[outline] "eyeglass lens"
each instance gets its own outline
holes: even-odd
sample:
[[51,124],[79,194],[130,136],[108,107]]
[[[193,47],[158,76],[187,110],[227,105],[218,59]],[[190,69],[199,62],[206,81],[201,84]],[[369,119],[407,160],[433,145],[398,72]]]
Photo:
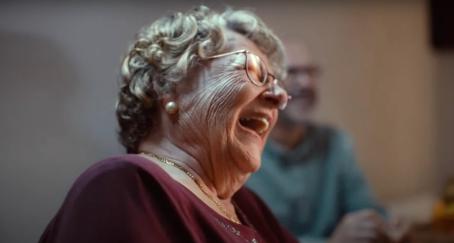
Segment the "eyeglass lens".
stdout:
[[267,84],[268,80],[268,73],[265,65],[259,57],[251,53],[246,53],[246,71],[248,76],[251,80],[251,81],[257,85],[261,86]]

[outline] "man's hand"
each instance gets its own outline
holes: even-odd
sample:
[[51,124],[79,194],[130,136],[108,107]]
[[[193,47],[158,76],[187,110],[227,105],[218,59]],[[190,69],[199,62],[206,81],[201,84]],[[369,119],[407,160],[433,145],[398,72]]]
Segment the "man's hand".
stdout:
[[390,238],[388,237],[386,232],[387,228],[386,221],[376,211],[369,209],[365,209],[345,215],[341,221],[337,226],[334,232],[329,240],[329,243],[376,243],[374,242],[385,243],[392,242]]

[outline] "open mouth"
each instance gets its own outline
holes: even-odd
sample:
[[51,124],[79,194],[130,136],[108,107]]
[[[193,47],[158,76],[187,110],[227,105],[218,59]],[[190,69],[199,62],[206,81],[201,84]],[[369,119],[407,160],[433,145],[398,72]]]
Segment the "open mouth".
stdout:
[[255,131],[257,134],[261,135],[268,131],[270,127],[270,123],[267,118],[263,117],[243,117],[245,118],[240,118],[239,121],[242,126],[248,129]]

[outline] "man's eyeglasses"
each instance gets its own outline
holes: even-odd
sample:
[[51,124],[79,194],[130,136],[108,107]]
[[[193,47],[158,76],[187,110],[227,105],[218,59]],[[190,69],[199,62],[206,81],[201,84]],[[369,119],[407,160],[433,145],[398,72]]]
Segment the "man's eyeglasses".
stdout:
[[255,85],[261,87],[270,84],[275,85],[279,82],[274,75],[268,72],[268,68],[264,62],[260,58],[260,57],[254,54],[247,50],[237,50],[239,51],[234,51],[220,54],[211,56],[205,59],[214,59],[224,57],[230,55],[237,54],[241,54],[241,53],[245,55],[245,59],[244,68],[246,72],[248,79]]

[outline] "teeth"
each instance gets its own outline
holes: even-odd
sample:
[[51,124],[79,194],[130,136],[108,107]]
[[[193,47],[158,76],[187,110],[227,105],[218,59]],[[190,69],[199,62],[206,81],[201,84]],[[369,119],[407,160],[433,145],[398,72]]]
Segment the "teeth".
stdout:
[[267,119],[262,117],[262,118],[259,119],[259,122],[260,120],[263,124],[262,127],[257,130],[258,133],[261,134],[262,134],[268,130],[270,124],[269,123]]
[[244,126],[256,132],[261,135],[262,134],[269,130],[270,126],[270,124],[268,120],[264,117],[250,117],[248,118],[242,118],[240,119],[240,123]]

